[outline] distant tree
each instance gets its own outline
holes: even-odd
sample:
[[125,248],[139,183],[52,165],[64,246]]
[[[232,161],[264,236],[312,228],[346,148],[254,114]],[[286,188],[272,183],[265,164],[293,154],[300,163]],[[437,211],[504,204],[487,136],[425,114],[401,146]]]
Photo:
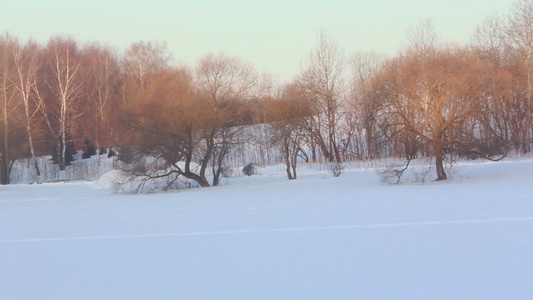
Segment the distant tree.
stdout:
[[483,91],[482,86],[478,84],[484,73],[483,64],[468,50],[459,48],[435,49],[425,53],[409,52],[388,62],[384,69],[386,73],[381,93],[386,97],[392,117],[397,117],[399,121],[399,133],[406,132],[412,134],[423,146],[427,147],[430,154],[435,160],[437,180],[446,180],[447,176],[444,167],[445,154],[452,152],[458,145],[462,145],[462,140],[464,125],[472,120],[477,114],[478,105]]
[[310,131],[313,135],[313,139],[318,143],[325,157],[331,162],[335,161],[342,162],[340,140],[339,123],[341,118],[345,95],[343,74],[345,65],[343,53],[335,41],[325,31],[321,31],[318,39],[318,43],[316,49],[311,54],[299,78],[299,82],[306,97],[311,100],[312,106],[315,111],[315,118],[310,124]]
[[122,66],[123,68],[123,91],[122,93],[124,102],[133,99],[139,91],[145,90],[159,73],[161,71],[169,67],[169,64],[171,60],[171,55],[169,54],[166,42],[150,42],[140,41],[132,44],[126,52],[123,58]]
[[37,162],[34,139],[35,135],[35,121],[43,103],[39,93],[38,80],[38,72],[41,65],[39,58],[40,46],[36,43],[31,41],[23,45],[17,44],[13,50],[14,66],[16,71],[16,75],[13,82],[17,92],[17,97],[23,105],[24,109],[24,126],[26,130],[30,153],[37,176],[40,176],[40,170]]
[[47,125],[51,133],[57,142],[57,163],[60,170],[64,170],[67,165],[67,147],[71,141],[67,138],[70,134],[74,121],[83,113],[79,108],[79,102],[82,92],[83,84],[80,69],[82,63],[77,44],[74,40],[58,37],[50,39],[45,50],[45,55],[47,64],[46,69],[46,85],[49,90],[49,98],[42,107]]
[[[531,57],[533,53],[533,1],[527,0],[521,0],[514,2],[508,15],[492,15],[487,17],[477,29],[472,39],[472,46],[479,58],[491,68],[487,72],[492,77],[491,92],[486,98],[482,112],[484,121],[482,131],[486,131],[497,135],[498,148],[509,148],[508,143],[519,153],[525,153],[531,151],[531,143],[533,134],[532,117],[533,60]],[[484,147],[493,147],[486,143]]]
[[352,72],[352,77],[350,89],[350,102],[352,111],[351,114],[355,117],[355,122],[354,126],[356,126],[360,136],[364,136],[364,147],[367,150],[362,153],[362,157],[373,159],[378,155],[380,146],[384,141],[379,139],[383,137],[379,121],[384,104],[379,94],[376,94],[373,88],[375,82],[381,79],[375,76],[382,66],[385,60],[383,56],[373,52],[355,52],[350,59],[350,65]]
[[518,0],[512,5],[505,29],[505,42],[512,59],[518,61],[517,70],[521,74],[519,83],[520,89],[524,94],[521,98],[523,105],[523,119],[522,134],[523,138],[522,145],[523,152],[530,152],[533,133],[532,119],[533,117],[533,0]]
[[82,67],[85,79],[84,87],[83,100],[86,105],[85,109],[87,113],[82,116],[83,132],[83,136],[89,137],[94,143],[97,148],[104,150],[114,145],[116,138],[113,126],[114,114],[117,110],[120,103],[121,73],[119,59],[116,53],[112,48],[96,43],[91,43],[83,49],[84,63]]
[[286,166],[286,172],[289,180],[297,179],[297,164],[299,157],[307,157],[303,148],[304,139],[306,134],[305,125],[307,118],[312,118],[313,113],[306,100],[299,97],[297,84],[293,83],[284,86],[279,97],[271,104],[272,114],[276,116],[276,121],[271,123],[271,127],[273,132],[272,136],[275,141],[274,143],[279,147],[281,155]]
[[[119,122],[126,137],[122,140],[122,147],[120,152],[119,159],[128,164],[125,168],[133,177],[148,180],[163,178],[172,178],[171,183],[175,182],[180,176],[191,179],[203,187],[211,186],[206,178],[207,162],[209,158],[206,154],[199,156],[203,129],[207,120],[204,113],[205,105],[200,101],[193,83],[191,74],[185,69],[169,69],[160,71],[147,88],[125,106],[119,118]],[[149,162],[153,159],[153,163]]]
[[506,45],[505,36],[505,20],[500,15],[491,15],[485,19],[481,25],[477,28],[472,38],[472,48],[477,57],[485,64],[486,70],[485,74],[486,82],[484,82],[485,90],[480,106],[478,118],[479,122],[470,126],[476,127],[472,131],[481,134],[477,141],[472,134],[472,143],[476,143],[478,148],[483,149],[481,152],[493,155],[504,153],[513,148],[517,151],[523,151],[523,138],[524,114],[523,99],[524,91],[515,83],[521,81],[515,67],[515,60],[509,58],[509,49]]
[[435,52],[439,39],[435,31],[434,23],[432,19],[424,19],[426,20],[421,20],[414,26],[410,28],[407,33],[407,39],[409,43],[409,47],[408,52],[415,53],[420,56],[423,57],[429,56]]
[[13,131],[12,126],[15,121],[16,111],[16,107],[15,94],[16,90],[13,84],[14,73],[13,54],[13,50],[16,46],[16,42],[10,35],[6,34],[0,38],[0,122],[0,138],[0,184],[9,184],[11,171],[15,158],[10,144],[11,140],[11,135]]
[[208,119],[202,131],[205,147],[204,162],[212,162],[213,186],[218,185],[223,168],[224,161],[232,146],[238,143],[237,137],[240,130],[239,118],[246,101],[255,98],[254,89],[257,83],[257,78],[253,66],[235,57],[230,57],[223,53],[216,54],[208,54],[200,60],[196,69],[196,75],[200,92],[205,108],[203,112]]

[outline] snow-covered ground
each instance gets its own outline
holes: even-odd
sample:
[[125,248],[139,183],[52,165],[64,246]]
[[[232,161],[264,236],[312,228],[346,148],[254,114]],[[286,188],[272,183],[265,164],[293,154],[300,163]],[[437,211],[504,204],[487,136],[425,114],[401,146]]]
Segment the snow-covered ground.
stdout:
[[105,182],[0,186],[0,299],[377,299],[533,299],[533,160],[511,160],[497,163],[461,163],[451,181],[387,185],[380,183],[375,171],[350,168],[338,179],[325,171],[304,171],[297,181],[287,181],[280,168],[264,169],[262,175],[228,180],[226,186],[186,190],[163,194],[135,195],[114,194]]

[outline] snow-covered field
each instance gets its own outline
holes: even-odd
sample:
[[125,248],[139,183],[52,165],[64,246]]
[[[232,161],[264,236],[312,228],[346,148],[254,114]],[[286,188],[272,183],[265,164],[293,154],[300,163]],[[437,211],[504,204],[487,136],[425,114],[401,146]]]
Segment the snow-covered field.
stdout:
[[232,179],[224,186],[162,194],[134,195],[114,194],[105,182],[0,186],[0,299],[419,299],[533,299],[533,160],[513,160],[496,163],[461,163],[451,181],[403,184],[397,186],[381,184],[374,170],[349,169],[339,179],[326,172],[304,172],[297,181],[289,181],[274,169],[264,171],[263,175]]

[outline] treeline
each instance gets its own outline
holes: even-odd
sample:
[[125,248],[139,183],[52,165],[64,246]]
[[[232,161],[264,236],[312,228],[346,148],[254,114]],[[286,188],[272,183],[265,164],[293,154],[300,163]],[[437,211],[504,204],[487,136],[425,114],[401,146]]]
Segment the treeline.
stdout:
[[[67,167],[74,148],[93,154],[97,148],[101,154],[115,148],[132,176],[146,179],[187,177],[202,186],[217,185],[228,166],[227,158],[232,149],[245,142],[241,134],[246,125],[268,124],[270,137],[267,148],[276,148],[286,166],[289,179],[296,178],[297,161],[326,160],[337,166],[347,159],[373,159],[385,157],[402,157],[408,160],[418,157],[433,157],[439,181],[447,178],[444,166],[447,159],[455,156],[497,158],[511,151],[531,153],[532,136],[533,46],[533,0],[519,0],[507,15],[489,17],[477,28],[470,45],[444,45],[438,42],[431,21],[422,22],[408,33],[409,46],[393,58],[371,52],[362,52],[346,55],[330,35],[321,31],[316,47],[304,61],[301,72],[290,83],[276,84],[268,74],[261,74],[249,63],[223,53],[204,55],[195,66],[173,65],[165,43],[136,42],[122,55],[112,48],[98,43],[80,44],[71,38],[53,37],[44,45],[31,41],[23,43],[7,34],[0,38],[0,183],[9,185],[11,168],[17,159],[51,155],[61,171]],[[38,164],[34,163],[35,172],[39,175]]]

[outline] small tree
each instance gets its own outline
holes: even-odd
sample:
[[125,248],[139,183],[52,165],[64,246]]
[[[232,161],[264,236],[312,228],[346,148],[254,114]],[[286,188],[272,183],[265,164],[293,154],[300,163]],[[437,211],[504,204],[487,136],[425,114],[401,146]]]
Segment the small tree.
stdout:
[[335,162],[330,164],[330,169],[334,177],[339,177],[344,171],[344,166],[343,164],[338,162]]

